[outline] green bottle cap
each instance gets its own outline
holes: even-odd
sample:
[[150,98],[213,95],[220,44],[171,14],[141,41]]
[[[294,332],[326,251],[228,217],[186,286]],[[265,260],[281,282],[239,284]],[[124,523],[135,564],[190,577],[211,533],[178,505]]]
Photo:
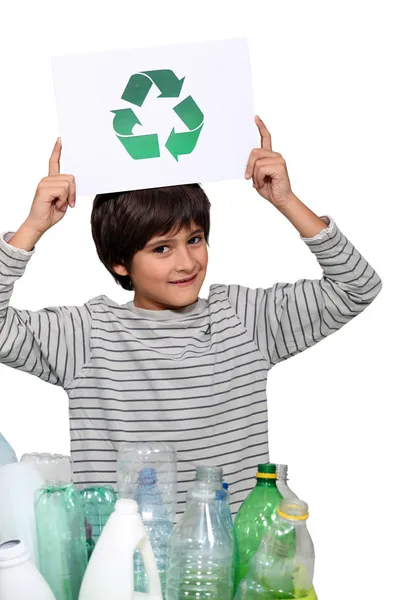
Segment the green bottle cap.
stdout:
[[266,474],[264,473],[271,474],[275,474],[276,472],[276,464],[270,463],[268,464],[259,464],[258,467],[258,473],[261,473]]

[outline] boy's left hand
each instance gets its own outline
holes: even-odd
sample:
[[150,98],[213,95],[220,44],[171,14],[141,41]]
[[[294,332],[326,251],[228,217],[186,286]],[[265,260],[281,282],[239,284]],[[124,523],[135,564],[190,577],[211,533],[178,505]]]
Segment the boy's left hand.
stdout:
[[292,191],[285,161],[281,154],[272,151],[271,135],[262,120],[256,115],[255,121],[259,130],[261,138],[261,148],[254,148],[250,154],[246,169],[245,178],[248,179],[253,178],[253,185],[260,195],[266,199],[278,209],[292,199],[294,195]]

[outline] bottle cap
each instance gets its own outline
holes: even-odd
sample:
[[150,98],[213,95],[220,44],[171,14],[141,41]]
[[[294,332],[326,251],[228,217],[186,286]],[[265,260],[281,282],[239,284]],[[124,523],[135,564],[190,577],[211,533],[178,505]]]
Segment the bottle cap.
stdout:
[[22,562],[24,560],[29,560],[31,557],[28,549],[24,542],[17,539],[1,542],[0,545],[0,568],[2,563],[9,561],[14,561],[15,559],[19,559],[18,562]]
[[224,482],[223,481],[222,486],[224,490],[228,490],[229,486],[230,485],[226,482]]
[[141,485],[147,486],[154,485],[157,481],[157,474],[155,469],[151,467],[144,467],[139,471],[138,480],[138,484]]
[[288,520],[295,521],[303,521],[307,519],[309,515],[308,508],[308,504],[301,500],[287,499],[283,499],[280,503],[277,513],[280,517]]
[[277,479],[276,468],[276,464],[270,463],[266,464],[259,464],[258,467],[258,471],[256,477],[259,479]]

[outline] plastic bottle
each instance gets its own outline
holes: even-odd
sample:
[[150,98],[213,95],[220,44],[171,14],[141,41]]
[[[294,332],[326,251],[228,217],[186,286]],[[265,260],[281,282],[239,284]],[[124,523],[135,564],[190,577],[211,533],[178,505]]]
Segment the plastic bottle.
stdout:
[[[82,584],[79,600],[130,600],[142,598],[149,600],[162,600],[161,586],[154,555],[140,516],[136,502],[128,499],[119,499],[115,506],[115,510],[108,520],[96,545],[86,571]],[[132,567],[134,552],[138,547],[141,551],[148,578],[149,594],[140,594],[134,590],[134,572]]]
[[258,549],[266,530],[271,524],[282,497],[277,487],[276,483],[277,477],[275,464],[259,464],[257,475],[257,483],[255,487],[242,504],[236,516],[234,525],[239,549],[239,565],[236,571],[235,581],[238,583],[246,576],[249,562]]
[[0,600],[56,600],[54,595],[43,577],[33,563],[27,546],[21,540],[11,540],[0,543]]
[[41,488],[36,495],[35,509],[38,537],[38,543],[40,570],[53,591],[57,600],[78,600],[79,591],[88,560],[84,519],[82,500],[79,492],[73,484],[61,484],[57,486],[52,485]]
[[235,593],[237,588],[236,577],[236,572],[239,562],[239,550],[234,527],[230,506],[230,496],[228,483],[223,482],[222,489],[216,491],[216,501],[217,509],[223,522],[225,525],[231,538],[233,546],[233,557],[232,572],[233,584],[232,582],[233,590],[233,594]]
[[230,600],[232,596],[232,585],[233,541],[228,529],[221,518],[217,508],[216,491],[221,489],[222,483],[222,469],[210,467],[196,467],[196,478],[193,488],[188,492],[186,510],[182,518],[174,528],[171,539],[171,545],[170,564],[167,579],[167,589],[166,600],[203,600],[207,599]]
[[0,432],[0,466],[12,463],[17,462],[17,458],[14,450],[8,442]]
[[277,487],[281,494],[283,498],[296,500],[298,497],[289,487],[287,482],[288,480],[287,474],[288,470],[288,466],[284,464],[276,464],[277,482]]
[[[170,539],[176,511],[177,468],[176,451],[173,445],[153,442],[146,443],[138,442],[133,444],[122,444],[118,452],[117,467],[118,497],[132,499],[138,503],[140,514],[146,531],[152,545],[159,571],[163,593],[165,592],[166,572],[168,567]],[[146,575],[139,551],[135,556],[135,589],[143,592],[147,591]]]
[[111,514],[113,513],[117,499],[115,491],[112,486],[103,486],[99,487],[87,487],[80,491],[81,495],[85,520],[86,542],[88,554],[89,559],[94,549],[95,544],[99,538],[103,529]]
[[[157,474],[154,468],[146,467],[139,472],[138,483],[136,494],[136,499],[145,529],[152,546],[160,578],[162,591],[165,595],[166,580],[169,558],[169,549],[170,537],[172,532],[173,524],[169,518],[157,485]],[[137,550],[134,557],[135,573],[135,590],[142,592],[147,592],[148,588],[146,572],[139,549]]]
[[301,598],[305,600],[317,600],[312,584],[314,567],[314,547],[306,526],[306,520],[308,516],[308,505],[299,499],[293,500],[283,499],[279,506],[276,519],[266,533],[257,552],[250,561],[248,573],[245,579],[241,583],[235,600],[268,600]]
[[42,486],[44,482],[40,475],[32,465],[17,462],[0,466],[0,540],[21,539],[26,544],[36,566],[39,566],[34,505],[36,490]]
[[35,466],[46,483],[51,484],[66,483],[70,483],[72,474],[71,459],[69,456],[60,454],[42,453],[25,453],[21,458],[21,462],[25,463],[29,463]]

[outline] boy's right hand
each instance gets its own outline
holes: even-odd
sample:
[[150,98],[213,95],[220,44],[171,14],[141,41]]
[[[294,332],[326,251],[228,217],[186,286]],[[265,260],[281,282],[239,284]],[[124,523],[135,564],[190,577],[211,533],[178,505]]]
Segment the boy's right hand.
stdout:
[[73,175],[66,175],[60,174],[61,138],[58,138],[51,155],[49,162],[49,167],[48,176],[43,178],[38,185],[28,218],[24,224],[40,236],[63,218],[69,206],[73,208],[76,202],[76,190],[75,179]]

